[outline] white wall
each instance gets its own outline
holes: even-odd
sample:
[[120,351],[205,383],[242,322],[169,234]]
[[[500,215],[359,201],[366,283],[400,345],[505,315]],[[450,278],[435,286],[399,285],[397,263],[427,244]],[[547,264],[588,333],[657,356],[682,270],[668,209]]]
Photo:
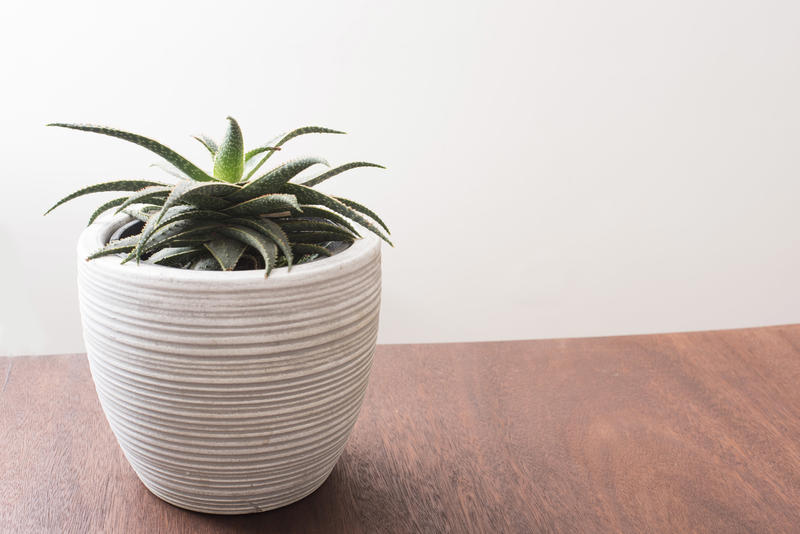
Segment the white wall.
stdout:
[[387,164],[389,172],[356,171],[338,178],[327,187],[371,205],[390,223],[397,248],[386,251],[381,343],[603,335],[800,322],[800,3],[789,1],[373,2],[333,2],[154,2],[29,2],[4,9],[0,29],[2,69],[2,163],[0,355],[82,351],[76,301],[74,243],[96,198],[69,204],[45,218],[40,215],[56,199],[79,186],[103,179],[155,176],[150,155],[137,147],[97,135],[44,128],[49,121],[94,122],[148,134],[205,164],[206,154],[187,135],[200,131],[220,136],[226,114],[238,117],[252,145],[296,125],[319,124],[348,130],[351,136],[296,140],[292,154],[321,153],[335,163],[362,158]]

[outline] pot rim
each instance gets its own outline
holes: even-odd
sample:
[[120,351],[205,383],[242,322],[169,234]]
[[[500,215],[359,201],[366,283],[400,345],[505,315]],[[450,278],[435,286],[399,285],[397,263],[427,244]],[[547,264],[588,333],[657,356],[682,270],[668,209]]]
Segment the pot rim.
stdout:
[[375,254],[379,253],[381,243],[378,237],[368,232],[361,238],[357,239],[346,249],[329,257],[295,266],[289,271],[288,267],[274,268],[265,281],[263,269],[232,271],[197,271],[146,263],[129,262],[121,265],[119,255],[105,256],[91,260],[85,260],[90,254],[104,246],[115,230],[134,218],[124,214],[99,217],[94,223],[84,229],[78,239],[77,250],[79,263],[90,264],[101,271],[107,271],[111,274],[132,276],[138,279],[171,280],[178,282],[205,282],[213,284],[236,283],[244,283],[257,281],[275,283],[299,283],[332,274],[354,263],[358,264]]

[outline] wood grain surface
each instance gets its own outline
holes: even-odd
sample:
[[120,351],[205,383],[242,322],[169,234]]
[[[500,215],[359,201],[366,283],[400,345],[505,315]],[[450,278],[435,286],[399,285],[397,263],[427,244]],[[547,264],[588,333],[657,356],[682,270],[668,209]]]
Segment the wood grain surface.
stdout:
[[361,417],[343,455],[328,481],[313,495],[293,505],[263,514],[228,517],[192,513],[170,506],[148,493],[126,462],[101,414],[84,355],[0,358],[0,532],[208,533],[213,532],[432,532],[708,532],[800,532],[800,325],[759,329],[627,337],[464,344],[379,346]]

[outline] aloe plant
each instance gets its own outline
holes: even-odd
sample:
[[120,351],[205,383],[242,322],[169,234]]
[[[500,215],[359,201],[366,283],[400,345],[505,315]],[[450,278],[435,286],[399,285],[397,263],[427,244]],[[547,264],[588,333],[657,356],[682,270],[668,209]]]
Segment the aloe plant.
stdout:
[[[361,167],[385,168],[381,165],[360,161],[331,168],[324,159],[313,157],[294,159],[258,174],[265,163],[290,140],[298,136],[313,133],[341,134],[345,132],[319,127],[303,127],[277,137],[268,143],[246,151],[241,130],[236,120],[229,116],[227,130],[221,144],[204,135],[195,137],[211,154],[213,168],[210,174],[169,148],[147,137],[101,126],[57,123],[47,125],[108,135],[140,145],[164,159],[157,164],[173,178],[168,182],[145,180],[115,180],[84,187],[60,200],[44,214],[69,201],[88,194],[114,192],[123,194],[100,205],[90,216],[89,224],[108,211],[123,212],[141,221],[139,233],[111,241],[89,256],[87,260],[115,254],[123,256],[122,262],[142,261],[173,267],[202,270],[264,269],[266,277],[275,266],[291,266],[331,255],[341,243],[350,244],[360,236],[356,224],[374,233],[391,245],[388,227],[374,212],[354,201],[321,193],[314,186],[345,171]],[[316,166],[329,167],[324,171],[302,182],[293,182],[301,172]]]

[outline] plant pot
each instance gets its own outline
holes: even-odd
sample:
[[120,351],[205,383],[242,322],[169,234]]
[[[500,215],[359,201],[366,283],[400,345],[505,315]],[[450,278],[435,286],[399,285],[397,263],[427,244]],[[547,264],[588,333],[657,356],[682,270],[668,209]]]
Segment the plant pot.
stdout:
[[94,384],[107,420],[132,468],[150,491],[167,502],[193,511],[226,514],[259,512],[283,506],[309,495],[325,481],[338,459],[359,412],[367,384],[378,328],[380,298],[380,241],[369,235],[332,257],[287,269],[275,269],[266,280],[262,271],[194,271],[133,262],[122,265],[115,255],[85,262],[86,257],[106,243],[113,232],[130,219],[118,217],[93,224],[82,232],[78,246],[78,283],[84,338]]

